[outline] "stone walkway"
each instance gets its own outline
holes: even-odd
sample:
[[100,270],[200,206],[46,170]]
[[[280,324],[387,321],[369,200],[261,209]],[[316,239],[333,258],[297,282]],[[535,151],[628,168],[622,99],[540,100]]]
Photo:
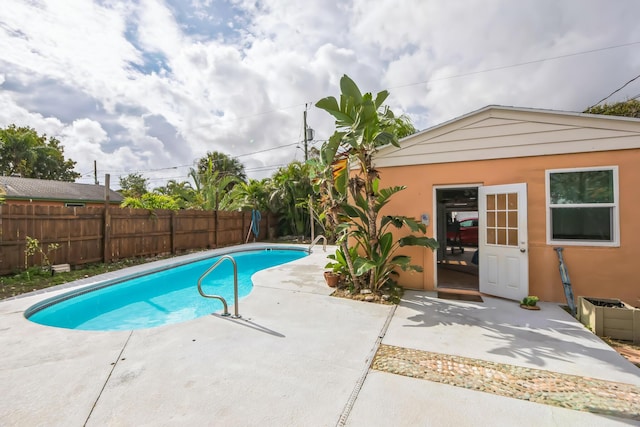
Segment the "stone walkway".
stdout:
[[392,346],[381,344],[372,363],[372,369],[417,378],[528,401],[571,409],[624,418],[640,421],[640,387],[632,385],[558,373],[553,372],[450,355]]

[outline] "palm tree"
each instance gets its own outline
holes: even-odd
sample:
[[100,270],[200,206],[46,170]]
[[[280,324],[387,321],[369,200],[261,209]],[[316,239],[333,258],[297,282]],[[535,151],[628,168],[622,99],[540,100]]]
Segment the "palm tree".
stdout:
[[245,182],[247,178],[243,165],[238,160],[220,152],[215,151],[211,152],[207,152],[207,155],[199,160],[197,166],[197,173],[218,172],[220,177],[229,176],[235,177],[238,181]]
[[206,210],[218,210],[225,207],[225,200],[229,193],[231,188],[236,184],[240,182],[237,177],[230,175],[221,176],[221,172],[208,169],[203,172],[191,169],[188,175],[193,179],[195,186],[193,199],[190,205],[191,208]]
[[169,180],[165,186],[154,189],[154,192],[172,197],[178,205],[180,209],[185,209],[191,206],[196,196],[196,192],[188,181],[183,181],[179,182],[175,180]]
[[285,167],[278,169],[272,177],[272,191],[269,197],[269,201],[273,211],[278,214],[280,220],[281,230],[282,234],[307,235],[306,231],[310,222],[309,209],[309,198],[313,193],[313,189],[310,177],[310,167],[308,164],[295,161]]
[[262,211],[268,209],[268,197],[271,180],[267,178],[261,180],[249,179],[248,182],[243,182],[237,183],[229,193],[229,197],[225,201],[229,202],[229,208],[233,209],[254,210]]

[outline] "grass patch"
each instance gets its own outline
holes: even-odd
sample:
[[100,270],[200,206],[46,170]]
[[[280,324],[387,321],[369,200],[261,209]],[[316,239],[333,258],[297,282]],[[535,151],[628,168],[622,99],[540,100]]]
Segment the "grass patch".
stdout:
[[163,255],[165,256],[142,257],[120,260],[106,264],[102,263],[89,264],[83,265],[69,272],[56,273],[52,275],[49,270],[44,270],[39,267],[33,267],[27,270],[14,275],[0,277],[0,299],[4,299],[66,283],[85,278],[149,262],[172,257],[172,255]]

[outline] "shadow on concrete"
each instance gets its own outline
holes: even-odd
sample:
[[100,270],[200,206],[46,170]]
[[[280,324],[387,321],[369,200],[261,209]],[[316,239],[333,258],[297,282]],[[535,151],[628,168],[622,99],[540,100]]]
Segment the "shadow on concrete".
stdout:
[[[640,371],[634,372],[634,366],[625,360],[559,306],[551,303],[542,304],[542,311],[522,310],[517,302],[484,296],[484,303],[444,301],[429,293],[410,291],[405,293],[400,306],[408,309],[402,324],[402,328],[427,329],[416,334],[422,340],[445,341],[449,347],[460,348],[460,355],[487,360],[486,354],[496,355],[499,361],[510,359],[524,361],[526,365],[551,370],[559,364],[569,366],[601,361],[603,366],[613,368],[623,373],[639,375]],[[593,365],[585,368],[597,376],[598,367]],[[403,315],[396,311],[396,317]]]
[[257,331],[281,338],[285,338],[286,336],[278,332],[261,325],[254,322],[249,319],[239,318],[235,318],[228,316],[223,316],[217,313],[212,313],[212,316],[239,325],[253,329]]

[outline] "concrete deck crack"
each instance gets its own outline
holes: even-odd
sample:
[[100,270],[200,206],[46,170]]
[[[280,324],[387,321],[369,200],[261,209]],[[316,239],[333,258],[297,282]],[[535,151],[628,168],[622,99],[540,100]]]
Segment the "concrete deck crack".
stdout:
[[134,331],[132,330],[128,336],[119,353],[115,361],[112,365],[111,369],[96,399],[93,404],[89,413],[83,425],[83,427],[87,425],[97,404],[101,397],[118,363],[121,359],[123,354]]
[[386,334],[390,323],[398,305],[393,305],[387,316],[386,320],[378,335],[373,347],[370,352],[366,360],[366,365],[354,387],[340,416],[336,425],[340,427],[344,426],[353,407],[370,369],[375,356],[378,352],[382,340]]

